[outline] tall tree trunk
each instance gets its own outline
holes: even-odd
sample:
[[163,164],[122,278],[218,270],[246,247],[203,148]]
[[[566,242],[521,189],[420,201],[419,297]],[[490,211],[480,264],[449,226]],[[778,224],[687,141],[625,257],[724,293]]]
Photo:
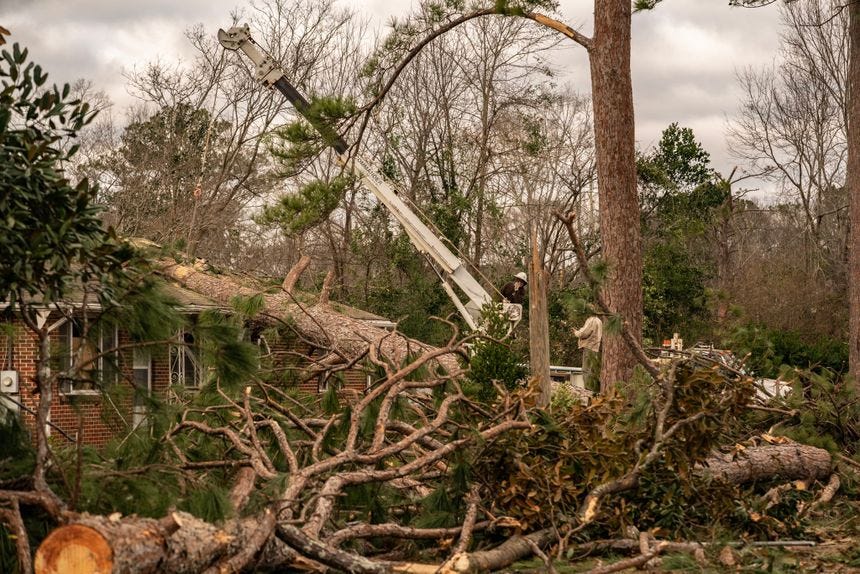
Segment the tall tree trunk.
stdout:
[[531,256],[529,274],[529,332],[530,364],[531,374],[537,381],[540,391],[537,401],[537,406],[543,408],[549,405],[551,396],[551,385],[549,369],[549,332],[546,281],[547,276],[544,268],[542,255],[537,245],[536,224],[533,220],[531,224],[530,240],[531,244]]
[[[597,171],[599,192],[601,240],[603,256],[610,268],[603,295],[610,309],[628,324],[636,339],[641,340],[642,318],[642,277],[641,236],[635,167],[634,121],[630,59],[631,39],[631,0],[595,0],[595,32],[590,57]],[[608,334],[604,342],[602,366],[602,391],[611,389],[617,381],[630,379],[636,360],[619,335]]]
[[854,382],[855,388],[860,388],[860,0],[855,0],[849,4],[849,105],[848,120],[848,160],[846,185],[850,201],[851,218],[849,268],[849,346],[850,374]]
[[[485,179],[482,174],[478,189],[478,199],[477,208],[475,214],[476,219],[474,241],[474,256],[473,263],[476,268],[480,270],[481,266],[481,262],[483,255],[483,217],[484,205]],[[486,169],[482,167],[482,171]]]
[[718,327],[723,327],[728,316],[729,304],[729,294],[733,292],[732,286],[734,274],[732,273],[731,250],[732,220],[734,213],[734,205],[731,179],[731,175],[724,183],[727,187],[727,196],[720,210],[720,218],[716,229],[717,259],[717,277],[719,290],[716,323]]

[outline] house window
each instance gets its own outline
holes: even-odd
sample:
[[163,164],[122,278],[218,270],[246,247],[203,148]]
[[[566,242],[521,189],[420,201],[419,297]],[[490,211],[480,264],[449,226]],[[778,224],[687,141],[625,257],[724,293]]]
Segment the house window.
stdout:
[[145,423],[148,412],[148,398],[151,393],[152,389],[151,356],[149,349],[143,348],[134,348],[133,363],[132,367],[135,390],[133,402],[133,424],[135,428]]
[[98,325],[92,326],[85,333],[83,323],[80,319],[72,319],[59,326],[60,365],[67,376],[61,378],[63,392],[67,394],[93,394],[98,392],[100,384],[117,383],[118,370],[115,349],[118,344],[117,328]]
[[184,344],[171,346],[170,351],[170,376],[171,384],[184,386],[190,388],[199,388],[202,381],[203,370],[200,358],[199,347],[196,343],[193,334],[186,332],[181,332],[180,337]]

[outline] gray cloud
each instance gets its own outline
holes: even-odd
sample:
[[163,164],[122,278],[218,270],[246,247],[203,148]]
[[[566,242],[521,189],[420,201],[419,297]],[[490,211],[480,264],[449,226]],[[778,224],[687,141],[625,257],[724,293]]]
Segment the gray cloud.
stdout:
[[[737,107],[739,94],[734,71],[745,66],[763,66],[775,60],[778,47],[778,10],[774,7],[752,10],[728,8],[726,0],[666,0],[656,10],[634,15],[632,59],[638,142],[644,149],[654,144],[670,121],[693,128],[711,154],[716,168],[727,173],[734,164],[725,145],[725,123]],[[229,22],[231,13],[242,0],[151,0],[144,2],[125,0],[0,0],[0,22],[14,33],[11,39],[29,47],[34,60],[42,64],[55,82],[73,81],[81,76],[90,79],[122,107],[132,102],[124,87],[123,69],[139,68],[153,60],[173,61],[191,56],[182,32],[197,22],[212,30]],[[557,52],[552,58],[562,73],[562,80],[581,92],[590,92],[589,65],[583,49],[572,45]],[[370,17],[379,30],[394,16],[405,14],[415,2],[388,0],[340,0],[342,4]],[[563,0],[560,8],[566,22],[590,35],[592,15],[591,3],[584,0]]]
[[238,0],[150,0],[146,2],[91,0],[41,0],[31,1],[3,0],[0,4],[0,20],[12,33],[10,40],[28,47],[33,60],[40,63],[49,73],[51,80],[57,83],[71,82],[79,78],[90,79],[122,107],[132,102],[124,87],[123,71],[144,65],[148,62],[159,59],[170,61],[189,56],[191,52],[183,34],[187,27],[201,22],[212,28],[229,21],[230,13]]
[[637,139],[642,147],[653,145],[666,125],[674,121],[693,129],[711,155],[715,168],[727,175],[737,162],[730,157],[725,138],[726,121],[737,109],[740,95],[735,76],[737,70],[747,66],[759,67],[771,63],[777,55],[779,42],[778,11],[775,7],[749,10],[728,7],[727,2],[711,0],[667,0],[654,11],[634,16],[633,57],[634,90],[637,116]]
[[[654,11],[634,14],[632,33],[632,64],[637,140],[639,148],[646,149],[656,144],[663,129],[673,122],[692,128],[712,157],[714,167],[727,175],[737,163],[731,158],[725,141],[726,123],[737,108],[740,94],[735,77],[736,71],[747,66],[758,67],[769,65],[778,57],[779,35],[778,8],[745,9],[731,8],[725,0],[665,0]],[[554,56],[553,60],[562,72],[564,79],[580,92],[590,92],[590,73],[587,57],[583,49],[572,44]],[[579,0],[562,0],[560,10],[566,23],[588,35],[592,33],[592,3]]]

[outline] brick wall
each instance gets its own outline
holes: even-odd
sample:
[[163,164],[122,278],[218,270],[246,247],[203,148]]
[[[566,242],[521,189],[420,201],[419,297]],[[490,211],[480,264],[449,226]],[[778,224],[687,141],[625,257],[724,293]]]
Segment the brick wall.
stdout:
[[[101,395],[79,395],[63,393],[58,382],[54,381],[52,407],[50,413],[49,435],[55,444],[68,446],[72,444],[58,429],[75,439],[81,440],[83,444],[101,446],[114,437],[130,430],[132,419],[131,353],[122,353],[117,362],[121,369],[117,382],[118,388],[109,394],[110,400]],[[18,371],[20,392],[19,399],[27,408],[20,411],[21,420],[35,437],[35,412],[38,407],[39,397],[35,380],[38,355],[38,337],[20,321],[14,321],[13,354],[4,368]],[[56,329],[50,335],[52,349],[60,345],[60,331]],[[48,319],[48,324],[54,324],[61,316],[53,312]],[[129,343],[127,335],[120,331],[119,344]]]
[[[121,370],[118,382],[118,392],[109,393],[111,400],[101,394],[79,395],[62,393],[58,382],[53,385],[53,402],[50,417],[50,422],[74,439],[80,438],[85,445],[102,446],[112,438],[123,435],[131,430],[133,423],[132,350],[126,350],[118,360]],[[6,357],[2,370],[14,370],[18,371],[20,391],[19,399],[32,413],[22,408],[20,418],[35,437],[35,414],[39,398],[35,384],[36,366],[38,355],[38,339],[24,324],[17,320],[13,322],[14,329],[12,358],[5,355],[6,337],[0,334],[0,357]],[[320,381],[315,377],[305,381],[309,363],[300,356],[322,357],[323,352],[297,340],[288,338],[268,342],[271,352],[270,365],[277,378],[305,393],[316,395],[320,392]],[[152,348],[150,368],[153,393],[164,397],[171,383],[168,348]],[[346,395],[353,396],[365,392],[367,385],[367,370],[362,364],[340,373],[343,382],[342,392]],[[69,446],[73,444],[54,428],[49,428],[51,440],[60,445]],[[59,330],[54,330],[51,336],[52,347],[60,345]],[[129,335],[119,331],[119,345],[131,343]],[[51,314],[47,324],[52,324],[60,318],[59,314]]]
[[[322,385],[319,377],[308,377],[308,368],[311,364],[306,357],[317,360],[324,356],[324,351],[312,347],[306,343],[289,338],[267,340],[268,347],[271,352],[270,367],[273,371],[275,378],[285,381],[286,386],[290,386],[308,394],[319,394]],[[355,367],[338,373],[343,382],[342,389],[352,394],[357,392],[362,393],[367,389],[367,368],[359,362]]]

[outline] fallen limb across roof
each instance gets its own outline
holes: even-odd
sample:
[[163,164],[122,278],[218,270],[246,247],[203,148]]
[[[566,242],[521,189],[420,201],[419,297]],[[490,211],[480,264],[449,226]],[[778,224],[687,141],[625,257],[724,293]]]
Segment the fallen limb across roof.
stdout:
[[[267,293],[244,285],[228,275],[218,275],[201,271],[194,267],[179,264],[163,259],[158,265],[162,274],[167,278],[178,282],[186,288],[205,296],[223,305],[228,305],[235,296],[253,297],[260,294],[264,301],[263,312],[274,317],[291,322],[302,336],[320,347],[329,349],[344,362],[349,362],[366,354],[371,344],[378,349],[377,355],[397,366],[403,364],[409,357],[429,353],[438,352],[438,348],[420,342],[396,332],[390,332],[360,319],[353,318],[338,312],[327,304],[301,305],[294,296],[282,291]],[[437,358],[436,362],[450,375],[458,372],[460,368],[455,357],[449,354]]]

